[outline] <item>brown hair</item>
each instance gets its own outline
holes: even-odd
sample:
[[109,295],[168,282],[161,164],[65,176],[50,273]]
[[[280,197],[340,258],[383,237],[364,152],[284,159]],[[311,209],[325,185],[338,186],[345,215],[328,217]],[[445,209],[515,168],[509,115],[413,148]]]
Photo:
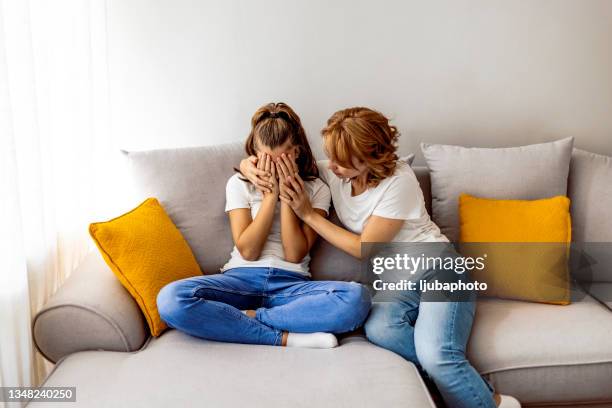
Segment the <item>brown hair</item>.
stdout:
[[248,156],[257,154],[255,146],[256,141],[272,149],[281,146],[289,140],[292,144],[298,148],[299,152],[296,159],[300,177],[305,180],[311,180],[318,177],[318,169],[299,116],[285,103],[280,102],[276,103],[269,103],[261,107],[256,111],[251,120],[251,131],[245,143],[245,149]]
[[396,153],[398,141],[400,134],[395,126],[389,124],[389,119],[379,112],[365,107],[353,107],[336,112],[327,120],[327,125],[322,131],[325,152],[333,161],[346,168],[354,168],[352,161],[353,156],[368,165],[367,185],[374,188],[384,179],[392,175],[396,169],[398,157]]

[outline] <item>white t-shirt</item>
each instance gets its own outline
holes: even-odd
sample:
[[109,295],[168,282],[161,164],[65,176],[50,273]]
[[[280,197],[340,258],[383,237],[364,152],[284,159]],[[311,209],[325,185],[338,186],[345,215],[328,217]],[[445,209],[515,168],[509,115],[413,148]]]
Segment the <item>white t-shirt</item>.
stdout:
[[[300,263],[294,263],[284,260],[284,253],[281,238],[280,207],[280,202],[277,202],[273,221],[268,238],[263,248],[259,259],[255,261],[248,261],[243,258],[235,245],[232,251],[230,260],[221,268],[221,272],[238,267],[271,267],[301,273],[310,277],[309,268],[310,255],[306,255]],[[228,179],[226,186],[226,212],[239,208],[250,208],[253,220],[260,209],[263,198],[263,194],[249,182],[241,181],[241,174],[237,173]],[[310,181],[305,181],[305,186],[311,201],[312,207],[329,212],[331,197],[329,188],[320,178]]]
[[361,234],[365,227],[371,215],[394,219],[401,219],[405,221],[401,229],[394,238],[392,242],[448,242],[447,238],[441,232],[437,225],[432,221],[426,209],[423,194],[417,179],[411,167],[406,163],[399,161],[394,174],[381,181],[376,187],[368,189],[356,196],[352,196],[352,190],[351,183],[338,177],[328,168],[330,160],[322,160],[317,162],[320,177],[326,182],[330,189],[335,210],[342,224],[349,230],[357,234]]

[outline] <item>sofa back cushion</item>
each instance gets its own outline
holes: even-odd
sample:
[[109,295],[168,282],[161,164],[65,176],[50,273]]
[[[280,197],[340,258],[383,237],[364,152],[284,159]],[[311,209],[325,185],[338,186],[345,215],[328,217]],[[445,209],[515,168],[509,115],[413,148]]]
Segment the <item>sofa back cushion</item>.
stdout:
[[233,166],[237,166],[241,158],[245,155],[242,142],[217,146],[155,150],[138,152],[125,152],[133,181],[136,201],[151,197],[157,198],[190,246],[202,271],[206,274],[216,273],[228,259],[233,245],[228,219],[224,211],[225,203],[225,188],[228,178],[234,174]]
[[567,138],[553,142],[507,148],[470,148],[449,145],[421,144],[422,150],[431,173],[433,220],[451,241],[457,241],[459,237],[458,198],[461,193],[496,199],[517,199],[532,200],[567,194],[568,172],[574,138]]
[[[612,157],[605,156],[578,149],[573,149],[568,186],[568,195],[571,200],[571,209],[573,233],[572,260],[572,271],[575,277],[585,285],[589,285],[593,282],[612,282]],[[612,297],[608,296],[604,301],[611,301]]]
[[568,195],[571,201],[571,211],[573,222],[573,242],[612,242],[612,157],[605,156],[578,149],[574,149],[572,154],[568,187]]

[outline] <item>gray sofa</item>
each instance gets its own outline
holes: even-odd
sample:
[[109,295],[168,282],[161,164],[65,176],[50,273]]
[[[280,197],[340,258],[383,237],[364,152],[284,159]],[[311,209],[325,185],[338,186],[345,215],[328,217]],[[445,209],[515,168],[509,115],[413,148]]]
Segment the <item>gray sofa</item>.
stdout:
[[[138,306],[114,276],[97,252],[92,252],[34,319],[32,329],[37,349],[50,361],[57,363],[45,382],[45,386],[76,386],[77,404],[86,407],[109,406],[151,407],[156,406],[255,407],[375,407],[434,407],[432,399],[413,365],[393,353],[373,345],[358,333],[342,337],[338,349],[314,350],[218,343],[202,340],[171,329],[152,339]],[[476,318],[469,344],[469,358],[501,393],[513,395],[525,406],[573,406],[612,407],[612,312],[609,291],[612,286],[612,268],[612,264],[599,268],[598,282],[588,285],[591,295],[574,286],[574,303],[566,307],[495,299],[479,299]],[[243,154],[242,143],[210,147],[176,149],[126,153],[134,180],[136,198],[157,197],[188,241],[205,273],[212,273],[226,261],[232,246],[228,222],[223,211],[225,182]],[[572,159],[568,194],[572,200],[575,240],[612,242],[612,166],[610,158],[575,150]],[[321,241],[313,249],[311,268],[314,279],[353,280],[360,268],[357,261]],[[430,182],[427,167],[414,167],[427,201],[431,205]]]

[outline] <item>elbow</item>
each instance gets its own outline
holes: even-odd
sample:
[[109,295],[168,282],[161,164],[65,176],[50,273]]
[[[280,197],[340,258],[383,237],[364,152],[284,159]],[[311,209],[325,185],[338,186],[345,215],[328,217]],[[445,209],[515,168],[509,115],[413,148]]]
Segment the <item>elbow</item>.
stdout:
[[288,262],[295,263],[300,263],[304,258],[307,255],[304,251],[288,250],[284,247],[284,260]]
[[285,261],[293,263],[299,263],[303,260],[304,256],[295,255],[295,254],[293,255],[285,255],[284,260],[285,258]]
[[260,251],[258,251],[252,248],[245,248],[237,247],[238,250],[242,258],[247,261],[254,261],[258,260],[260,255]]

